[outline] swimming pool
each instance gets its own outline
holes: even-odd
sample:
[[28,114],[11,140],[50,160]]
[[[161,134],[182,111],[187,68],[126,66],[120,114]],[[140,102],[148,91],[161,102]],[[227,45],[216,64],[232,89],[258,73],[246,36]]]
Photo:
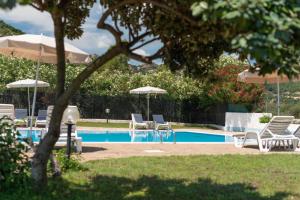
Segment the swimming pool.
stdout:
[[[97,142],[120,143],[149,143],[154,142],[152,143],[165,142],[170,143],[174,142],[179,143],[217,143],[232,142],[233,140],[231,136],[216,134],[202,133],[198,132],[182,131],[170,132],[162,131],[158,132],[154,131],[138,131],[134,132],[128,131],[89,131],[81,130],[77,131],[77,135],[82,138],[82,142],[87,142],[92,143]],[[38,143],[39,139],[40,131],[34,130],[32,135],[33,141]],[[26,137],[30,136],[29,130],[20,130],[22,137]]]

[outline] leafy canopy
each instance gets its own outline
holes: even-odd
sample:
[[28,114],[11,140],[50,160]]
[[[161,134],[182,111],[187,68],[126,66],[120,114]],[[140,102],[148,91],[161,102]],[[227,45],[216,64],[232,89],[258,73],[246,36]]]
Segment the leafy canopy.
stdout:
[[[145,73],[137,72],[133,71],[131,67],[128,64],[128,59],[124,56],[119,56],[109,62],[102,67],[101,70],[96,71],[89,79],[85,81],[79,91],[81,94],[114,96],[121,95],[129,95],[129,90],[139,87],[149,85],[160,87],[167,90],[171,98],[178,99],[187,99],[193,96],[201,98],[200,97],[202,93],[202,85],[199,80],[196,80],[185,76],[181,73],[172,73],[167,67],[162,66],[157,70],[150,71]],[[29,78],[34,80],[34,72],[36,63],[25,59],[19,59],[10,57],[0,56],[0,91],[2,92],[7,91],[6,84],[18,80]],[[46,93],[53,93],[56,85],[56,75],[55,66],[47,64],[42,64],[40,67],[40,80],[47,81],[51,87],[46,89]],[[84,66],[76,66],[68,64],[66,68],[66,84],[70,85],[72,80],[84,69]],[[8,89],[19,91],[22,89]]]
[[[101,27],[106,30],[108,25],[116,29],[111,33],[121,35],[123,40],[130,42],[143,32],[149,32],[148,37],[162,42],[163,46],[151,59],[162,58],[169,67],[174,70],[183,68],[190,74],[206,75],[210,70],[211,63],[225,52],[238,53],[242,59],[255,60],[263,75],[277,69],[281,72],[290,76],[299,74],[300,54],[300,0],[279,0],[275,1],[269,0],[206,0],[202,1],[196,0],[175,1],[165,0],[101,0],[100,4],[106,8],[107,15],[111,17],[111,22]],[[48,10],[52,15],[57,14],[56,4],[65,9],[59,10],[59,15],[65,19],[65,35],[71,39],[80,37],[83,31],[81,26],[89,14],[89,10],[95,2],[94,0],[84,1],[75,1],[71,0],[59,2],[34,0],[30,1],[19,0],[19,2],[28,3],[30,2],[40,10]],[[0,6],[12,7],[15,1],[5,0]],[[127,52],[129,57],[143,61],[142,58]],[[139,43],[134,43],[135,48],[147,39],[141,36]],[[131,38],[125,39],[123,29],[127,30]],[[121,31],[116,26],[122,27]],[[103,20],[108,19],[104,16]]]
[[207,0],[194,3],[192,7],[193,14],[198,20],[200,24],[211,24],[214,28],[217,24],[218,30],[210,32],[213,38],[218,38],[223,40],[229,46],[226,51],[239,53],[241,58],[248,58],[256,61],[258,66],[261,70],[262,74],[268,73],[277,69],[282,73],[288,74],[289,76],[298,74],[300,61],[300,1],[296,0],[278,0],[274,1],[270,0],[232,0],[228,1],[224,0]]

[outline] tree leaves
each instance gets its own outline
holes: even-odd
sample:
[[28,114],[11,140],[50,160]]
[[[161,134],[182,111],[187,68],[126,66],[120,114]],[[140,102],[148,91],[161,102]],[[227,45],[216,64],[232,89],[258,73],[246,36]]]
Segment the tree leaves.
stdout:
[[199,2],[192,4],[191,8],[192,10],[192,14],[193,16],[197,16],[201,14],[202,12],[208,8],[208,6],[207,2],[204,1],[200,1],[202,2]]
[[[219,37],[220,40],[229,41],[228,51],[238,53],[249,57],[257,62],[257,67],[260,68],[262,74],[269,73],[277,69],[280,73],[284,73],[290,76],[298,75],[300,59],[300,19],[299,21],[300,12],[299,8],[300,4],[298,0],[284,1],[280,1],[260,0],[260,2],[248,0],[234,0],[228,1],[222,0],[220,1],[206,1],[211,3],[207,9],[198,15],[199,22],[201,25],[201,19],[208,18],[207,22],[213,24],[218,20],[220,32]],[[223,29],[228,31],[222,32]]]
[[241,12],[239,11],[231,11],[233,12],[229,12],[224,15],[223,14],[223,19],[233,19],[241,16]]

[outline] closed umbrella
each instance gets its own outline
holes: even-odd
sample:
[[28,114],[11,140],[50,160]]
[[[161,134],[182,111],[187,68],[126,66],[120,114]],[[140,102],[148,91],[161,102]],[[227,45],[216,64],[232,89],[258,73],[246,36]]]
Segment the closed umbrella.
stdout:
[[42,81],[37,81],[37,84],[36,82],[36,80],[28,79],[23,79],[25,80],[20,80],[10,83],[5,86],[8,88],[27,88],[28,100],[28,112],[30,117],[30,94],[29,89],[32,88],[33,88],[37,85],[37,87],[49,87],[49,83]]
[[147,86],[146,87],[142,87],[131,90],[130,89],[130,94],[146,94],[147,100],[147,119],[149,122],[149,110],[150,98],[150,94],[163,94],[167,93],[167,91],[163,89],[155,87]]
[[279,116],[280,112],[280,83],[286,83],[292,81],[300,81],[300,79],[299,78],[295,78],[291,80],[285,75],[278,75],[278,73],[276,72],[271,73],[273,74],[266,74],[265,76],[259,75],[259,71],[251,72],[248,69],[238,74],[238,81],[246,83],[250,83],[263,84],[267,83],[272,84],[277,84],[277,113]]
[[[7,55],[24,58],[36,61],[38,62],[36,69],[34,93],[31,116],[31,129],[32,127],[32,121],[34,114],[36,98],[37,88],[39,73],[39,69],[40,63],[49,63],[56,64],[57,60],[56,53],[56,45],[55,38],[40,35],[24,34],[25,35],[8,36],[4,37],[0,37],[0,54]],[[81,63],[86,63],[90,62],[90,58],[88,54],[72,45],[65,43],[65,52],[66,60],[70,63],[78,64]]]

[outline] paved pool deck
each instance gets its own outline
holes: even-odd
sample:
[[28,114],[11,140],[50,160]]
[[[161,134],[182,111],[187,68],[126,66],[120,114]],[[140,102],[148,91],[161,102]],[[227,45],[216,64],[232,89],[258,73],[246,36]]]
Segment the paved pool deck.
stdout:
[[[182,128],[180,129],[174,129],[174,131],[190,131],[195,132],[212,133],[219,134],[232,135],[240,132],[231,132],[222,130],[214,129],[196,128],[198,129],[192,128]],[[129,129],[127,128],[110,128],[92,127],[82,127],[78,126],[77,129],[78,130],[98,131],[129,131]]]
[[236,154],[259,154],[260,152],[255,148],[237,148],[232,144],[166,144],[122,144],[120,143],[116,144],[100,143],[102,144],[96,143],[98,144],[83,144],[83,152],[81,156],[84,161],[96,160],[110,158],[116,158],[136,156],[160,156],[183,155],[213,155]]
[[[171,143],[108,143],[83,143],[83,152],[81,155],[83,161],[97,160],[101,159],[114,158],[128,157],[135,156],[161,156],[184,155],[213,155],[236,154],[266,154],[260,152],[257,146],[253,146],[245,148],[239,148],[235,147],[233,143],[213,144],[201,143],[195,144],[179,143],[175,144]],[[230,132],[226,131],[209,129],[177,129],[174,131],[190,131],[210,133],[230,135],[236,134],[236,132]],[[78,127],[78,130],[110,131],[128,131],[128,129],[120,128],[110,128]],[[282,151],[278,152],[276,151],[276,153],[295,153],[293,152]]]

